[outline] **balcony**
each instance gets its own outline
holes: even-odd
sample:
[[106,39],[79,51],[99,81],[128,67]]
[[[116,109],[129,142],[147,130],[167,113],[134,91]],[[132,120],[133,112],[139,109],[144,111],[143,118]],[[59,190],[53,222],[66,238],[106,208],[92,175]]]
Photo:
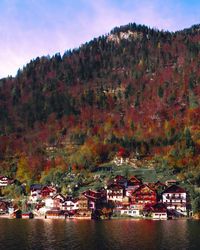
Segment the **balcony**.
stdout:
[[172,196],[169,195],[165,196],[167,200],[168,199],[173,200],[171,199],[175,200],[176,199],[182,200],[186,197],[179,195],[180,196],[170,195]]

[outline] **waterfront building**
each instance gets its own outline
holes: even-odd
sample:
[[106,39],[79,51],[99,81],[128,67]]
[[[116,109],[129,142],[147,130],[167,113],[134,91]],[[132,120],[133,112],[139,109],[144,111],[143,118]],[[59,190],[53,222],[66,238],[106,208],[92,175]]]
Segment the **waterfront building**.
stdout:
[[158,203],[152,206],[152,215],[153,219],[167,219],[168,217],[167,208],[165,204],[161,203]]
[[131,197],[131,204],[136,205],[141,205],[143,207],[148,204],[149,205],[153,205],[157,203],[157,194],[155,190],[151,188],[146,184],[143,184],[133,192],[130,197]]
[[167,205],[167,209],[171,210],[174,212],[176,212],[176,214],[181,216],[182,215],[186,216],[187,214],[187,194],[185,190],[176,185],[172,185],[165,189],[162,194],[162,202]]

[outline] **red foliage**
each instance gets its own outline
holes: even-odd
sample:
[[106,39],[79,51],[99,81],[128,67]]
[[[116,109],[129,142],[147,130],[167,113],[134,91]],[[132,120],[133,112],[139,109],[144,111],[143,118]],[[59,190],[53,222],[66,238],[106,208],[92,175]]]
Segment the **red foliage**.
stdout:
[[129,151],[123,148],[120,148],[117,154],[119,157],[125,158],[129,156],[130,155]]

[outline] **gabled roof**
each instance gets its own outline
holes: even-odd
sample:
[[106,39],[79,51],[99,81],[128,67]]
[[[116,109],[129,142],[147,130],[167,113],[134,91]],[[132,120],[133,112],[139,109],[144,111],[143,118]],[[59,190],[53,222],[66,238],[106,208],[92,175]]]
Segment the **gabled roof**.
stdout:
[[116,179],[118,181],[126,181],[128,180],[124,177],[120,175],[118,175],[113,179]]
[[178,186],[174,184],[174,185],[171,186],[165,189],[162,193],[162,194],[165,193],[186,193],[186,191]]
[[153,192],[155,192],[155,190],[150,187],[146,184],[143,184],[137,188],[132,194],[133,195],[137,192],[146,187],[149,189]]
[[65,196],[59,193],[57,194],[56,194],[51,198],[54,199],[59,199],[63,201],[64,203],[65,199]]
[[128,180],[128,186],[141,184],[141,181],[134,176]]

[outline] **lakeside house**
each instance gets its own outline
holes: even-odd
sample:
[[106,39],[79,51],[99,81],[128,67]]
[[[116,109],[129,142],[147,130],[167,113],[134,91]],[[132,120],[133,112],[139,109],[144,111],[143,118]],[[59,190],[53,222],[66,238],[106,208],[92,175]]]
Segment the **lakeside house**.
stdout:
[[167,219],[168,217],[168,213],[166,205],[162,203],[158,203],[152,206],[152,215],[153,219]]
[[145,205],[153,205],[157,203],[157,194],[155,190],[151,188],[146,184],[141,184],[131,195],[131,203],[134,204],[138,204],[142,205],[142,209]]
[[162,200],[165,205],[166,203],[167,209],[171,210],[177,214],[178,215],[182,216],[186,216],[187,214],[187,204],[188,206],[187,198],[187,194],[185,190],[174,184],[173,185],[168,187],[163,191],[162,196]]

